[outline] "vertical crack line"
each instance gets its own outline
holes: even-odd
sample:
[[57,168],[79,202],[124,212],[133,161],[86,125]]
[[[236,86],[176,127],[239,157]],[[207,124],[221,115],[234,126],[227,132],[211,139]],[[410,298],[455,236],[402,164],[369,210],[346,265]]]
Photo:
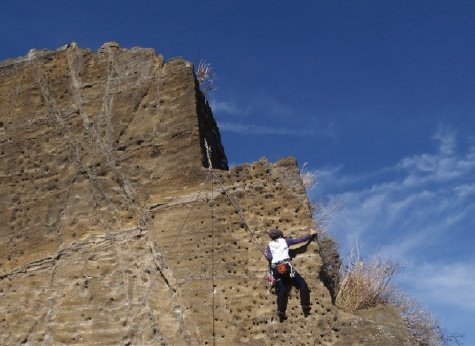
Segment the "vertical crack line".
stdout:
[[[68,68],[71,80],[70,87],[75,105],[83,123],[86,133],[90,133],[92,140],[96,145],[94,149],[99,150],[99,154],[102,154],[107,164],[110,168],[115,169],[115,161],[112,157],[112,153],[111,146],[107,144],[107,142],[104,137],[98,134],[98,131],[89,117],[84,111],[82,105],[83,105],[83,101],[81,93],[82,83],[79,74],[78,67],[84,65],[84,62],[79,55],[78,49],[74,47],[75,48],[69,48],[67,52]],[[110,75],[108,78],[105,89],[107,94],[109,93]],[[100,114],[104,113],[104,100]],[[103,101],[106,97],[106,93],[103,98]]]
[[[119,142],[122,136],[136,117],[137,113],[139,112],[141,103],[150,92],[152,84],[155,79],[157,82],[157,92],[159,83],[158,73],[159,67],[150,60],[148,65],[148,71],[142,74],[136,82],[135,86],[135,90],[131,99],[136,101],[134,108],[132,112],[132,116],[129,120],[121,130],[117,139],[117,143]],[[145,87],[142,86],[145,85]],[[157,97],[158,100],[158,94]],[[156,104],[159,105],[159,103]]]
[[[47,107],[48,107],[49,115],[54,117],[55,122],[59,125],[61,132],[64,132],[69,143],[73,150],[72,154],[76,162],[81,163],[81,158],[80,151],[77,144],[73,139],[71,132],[63,118],[62,113],[58,108],[54,99],[50,93],[47,79],[45,74],[40,65],[40,60],[35,65],[35,79],[39,86],[42,97]],[[64,203],[62,212],[61,212],[58,220],[57,231],[59,228],[59,239],[58,254],[55,259],[50,279],[50,290],[52,293],[52,297],[49,302],[49,305],[46,317],[46,326],[47,330],[43,344],[52,344],[52,329],[51,324],[58,297],[57,291],[55,288],[55,281],[58,265],[61,259],[61,250],[64,244],[64,234],[60,230],[63,214],[66,209],[66,204],[69,199],[73,184],[77,176],[75,176],[72,182]]]
[[[88,178],[89,186],[93,201],[98,207],[100,204],[100,197],[104,199],[109,207],[109,208],[113,210],[112,219],[113,227],[120,230],[120,225],[117,218],[119,211],[116,206],[107,196],[96,183],[96,178],[94,174],[90,171],[88,171]],[[128,297],[128,292],[126,282],[127,277],[125,271],[125,266],[123,258],[121,251],[117,247],[116,241],[112,235],[111,237],[111,229],[110,225],[103,225],[106,232],[106,238],[109,242],[115,257],[118,262],[121,275],[122,285],[124,287],[125,297]],[[99,208],[95,208],[97,220],[101,220],[101,215],[99,215]],[[129,299],[126,298],[126,305],[129,312],[131,308]],[[128,323],[130,317],[129,315],[125,316]],[[97,196],[96,190],[101,196]]]
[[[64,219],[64,215],[68,206],[68,203],[70,199],[72,191],[72,189],[75,183],[78,176],[78,173],[76,173],[67,185],[68,189],[65,195],[64,199],[61,204],[61,208],[59,210],[58,215],[55,221],[52,226],[52,232],[57,231],[60,236],[60,245],[64,244],[64,239],[63,232],[61,232],[61,229],[62,223]],[[58,251],[61,251],[61,248],[59,248]]]
[[[155,277],[150,283],[149,287],[143,299],[142,304],[148,312],[149,314],[153,332],[155,334],[159,334],[158,323],[153,313],[154,311],[150,305],[149,295],[157,281]],[[187,331],[183,317],[175,311],[175,317],[177,321],[179,326],[179,330],[183,331],[182,335],[186,344],[192,344],[190,336]],[[171,287],[167,280],[168,280],[164,274],[157,265],[157,269],[162,278],[165,282],[168,288],[172,290],[170,298],[175,301],[180,300],[176,294],[176,290]],[[155,255],[152,247],[150,249],[151,251],[152,261],[148,263],[154,262]],[[180,304],[176,303],[175,306],[177,306],[180,311],[181,309]],[[161,341],[163,345],[163,336],[161,336]]]
[[[28,340],[28,339],[33,332],[35,328],[46,315],[46,313],[44,313],[40,318],[34,321],[34,322],[28,330],[24,336],[20,337],[20,340]],[[24,341],[21,342],[24,343]]]
[[5,111],[5,114],[10,114],[10,113],[17,104],[16,102],[18,95],[19,95],[22,88],[22,84],[17,84],[12,90],[10,94],[8,105]]
[[[22,85],[21,83],[14,88],[10,94],[8,103],[8,107],[6,108],[5,113],[6,115],[10,115],[15,105],[16,106],[17,105],[16,100],[20,92]],[[8,126],[4,126],[2,129],[6,136],[6,137],[5,141],[0,138],[0,152],[4,145],[9,139],[12,143],[14,148],[16,148],[20,147],[19,141],[17,140],[17,136],[11,135],[7,130]],[[13,68],[16,69],[16,66]]]
[[61,259],[61,253],[56,256],[55,261],[51,274],[50,279],[50,285],[49,289],[52,293],[52,298],[50,298],[48,306],[48,310],[46,314],[46,329],[45,338],[42,345],[53,345],[53,332],[51,324],[53,318],[54,312],[58,298],[57,290],[55,288],[55,281],[57,270],[58,264]]
[[105,143],[107,143],[106,148],[107,149],[111,150],[111,136],[113,127],[111,122],[112,116],[111,111],[113,104],[114,99],[114,95],[111,91],[111,87],[115,77],[119,75],[114,55],[110,47],[107,47],[107,79],[105,87],[100,115],[103,119],[105,128],[105,133],[103,137]]
[[150,306],[147,305],[149,318],[150,319],[152,328],[152,332],[156,339],[159,345],[167,345],[170,343],[165,342],[164,337],[160,332],[157,321],[154,315],[153,316],[153,311]]
[[[145,310],[150,322],[152,332],[158,344],[165,345],[169,344],[164,340],[164,336],[160,332],[157,319],[155,318],[154,311],[150,305],[148,298],[148,294],[151,290],[156,280],[151,280],[149,287],[146,294],[145,294],[143,299],[141,305]],[[136,313],[132,318],[126,335],[134,334],[132,333],[137,330],[137,325],[135,322]],[[151,260],[145,268],[146,269],[152,262]],[[152,252],[152,258],[153,256],[153,250]]]
[[[67,57],[71,81],[71,88],[75,103],[86,130],[90,127],[90,122],[86,114],[84,113],[82,108],[81,83],[79,75],[78,66],[83,65],[84,61],[79,61],[78,49],[74,47],[67,50]],[[90,184],[91,190],[90,190],[94,200],[98,203],[93,187],[99,192],[113,210],[113,224],[119,229],[120,227],[117,218],[119,212],[115,204],[101,191],[100,187],[95,185],[96,177],[88,167],[87,172]],[[108,159],[112,157],[112,150],[107,147],[107,142],[105,143],[100,139],[95,128],[92,128],[93,139],[100,147],[105,158],[110,162],[109,166],[115,167],[115,160]],[[106,227],[106,235],[110,240],[112,248],[119,263],[124,288],[126,289],[125,285],[126,279],[124,264],[120,251],[116,248],[116,244],[110,236],[110,227]],[[108,114],[112,103],[112,97],[107,103],[103,103],[102,111]],[[111,70],[109,70],[105,96],[110,94]],[[109,64],[112,64],[114,59],[109,48]],[[108,121],[106,122],[108,130],[111,126],[110,121],[110,117],[108,117]],[[127,305],[130,310],[128,299],[127,301]]]
[[68,66],[71,82],[70,87],[75,105],[81,118],[86,133],[90,133],[92,140],[96,145],[94,149],[98,150],[98,154],[104,158],[106,164],[119,178],[121,187],[127,200],[134,200],[134,195],[130,188],[130,183],[118,169],[116,166],[116,162],[110,142],[109,133],[112,127],[110,114],[110,110],[113,101],[110,92],[110,85],[113,78],[111,65],[113,60],[111,51],[108,60],[108,76],[103,97],[103,101],[101,109],[102,118],[107,118],[104,125],[106,128],[106,136],[99,135],[98,131],[83,110],[82,103],[81,89],[82,83],[79,76],[78,66],[85,65],[78,55],[78,49],[74,47],[69,49],[67,53]]
[[[111,136],[113,129],[111,111],[114,99],[114,95],[111,91],[112,85],[119,74],[115,57],[110,47],[107,50],[108,56],[107,60],[108,66],[107,79],[104,94],[102,99],[101,116],[104,121],[104,125],[106,129],[106,136],[100,136],[97,130],[91,123],[82,110],[82,98],[80,94],[81,83],[77,66],[80,64],[77,49],[73,48],[68,50],[68,64],[71,77],[71,87],[74,99],[86,130],[90,129],[93,139],[105,160],[107,165],[117,176],[120,182],[120,185],[127,199],[132,205],[139,219],[139,223],[147,223],[144,220],[148,218],[147,211],[136,205],[137,193],[126,175],[122,171],[117,168],[116,160],[113,154],[113,150]],[[154,79],[153,61],[149,61],[148,72],[143,74],[136,83],[137,86],[141,85],[148,79],[144,95],[146,95],[151,83]]]
[[[128,310],[128,314],[127,318],[128,324],[128,328],[127,332],[125,336],[128,337],[132,335],[136,332],[138,327],[135,323],[134,312],[132,308],[134,306],[133,302],[134,298],[133,289],[133,283],[130,276],[127,276],[127,290]],[[133,253],[133,251],[130,246],[130,242],[126,242],[125,245],[128,251],[128,253]]]
[[[83,166],[79,146],[73,139],[72,133],[63,118],[64,116],[58,108],[54,99],[51,95],[46,77],[42,70],[38,65],[36,72],[36,79],[39,84],[42,96],[49,110],[49,114],[54,116],[54,118],[59,125],[62,132],[66,133],[68,141],[74,150],[73,160],[78,164],[79,168]],[[44,343],[51,342],[51,321],[56,303],[57,297],[57,292],[54,288],[54,279],[56,275],[57,266],[60,259],[56,259],[52,272],[50,285],[50,289],[54,291],[53,297],[50,301],[50,305],[47,315],[47,326],[48,332]],[[81,110],[82,103],[78,88],[80,85],[77,76],[77,71],[71,63],[70,62],[71,70],[76,72],[71,74],[73,90],[73,95],[76,105],[79,109],[83,121],[87,120]],[[125,283],[125,274],[123,262],[120,254],[110,236],[110,229],[106,227],[106,235],[111,242],[112,248],[119,263],[122,279]],[[93,186],[95,178],[88,166],[87,171],[90,184]],[[59,239],[60,242],[59,249],[64,245],[64,237],[63,232],[60,232]],[[93,188],[91,188],[93,199],[97,202],[97,198]],[[60,217],[62,217],[67,206],[64,205]],[[66,204],[72,189],[70,189],[65,203]],[[75,176],[71,184],[71,188],[76,178]],[[118,225],[116,218],[114,218],[115,224]],[[58,228],[62,224],[59,221]],[[115,210],[117,215],[117,210],[114,205]],[[108,205],[111,205],[110,200]]]
[[[110,153],[107,157],[111,159],[112,166],[120,179],[122,187],[138,218],[139,226],[145,233],[147,243],[152,250],[154,255],[154,261],[161,275],[168,286],[173,292],[177,291],[171,286],[170,287],[171,280],[165,272],[163,268],[166,266],[160,252],[156,250],[153,240],[152,240],[148,231],[148,224],[150,220],[150,215],[149,211],[145,206],[141,207],[137,202],[138,198],[138,194],[128,178],[122,171],[117,168],[112,153],[112,148],[109,148],[108,152]],[[102,113],[107,122],[109,129],[112,129],[111,118],[111,111],[113,98],[110,94],[111,85],[114,79],[113,74],[119,75],[119,69],[113,53],[110,47],[107,48],[108,58],[108,76],[103,101]],[[137,87],[148,79],[149,86],[146,90],[144,96],[147,94],[151,83],[154,79],[155,71],[157,71],[159,67],[151,68],[154,66],[151,60],[147,72],[142,75],[137,82]]]
[[84,62],[78,54],[78,48],[75,47],[67,48],[66,55],[68,66],[68,70],[70,78],[70,90],[73,96],[74,105],[77,110],[80,117],[83,123],[84,128],[87,133],[91,125],[91,122],[88,116],[84,111],[82,105],[83,105],[83,101],[81,93],[82,83],[80,79],[78,70],[79,66],[84,66]]
[[89,260],[87,254],[84,259],[83,257],[84,262],[83,269],[84,287],[85,288],[87,289],[87,296],[90,297],[89,288],[88,290],[89,280],[93,277],[89,277],[88,274],[88,264]]
[[50,94],[48,82],[45,74],[43,70],[40,65],[40,61],[36,64],[35,79],[39,86],[42,97],[48,109],[50,116],[53,116],[53,118],[60,128],[61,132],[65,133],[67,141],[74,150],[73,154],[76,162],[81,163],[82,154],[81,156],[78,143],[73,140],[73,136],[71,131],[68,127],[64,119],[64,115],[58,108],[56,103],[54,99]]
[[[82,100],[79,89],[81,84],[77,70],[78,62],[77,53],[68,53],[68,63],[71,76],[72,86],[72,90],[75,102],[86,129],[90,128],[92,136],[107,164],[116,174],[120,180],[120,184],[125,194],[126,198],[134,209],[136,214],[139,219],[139,224],[144,231],[148,230],[149,215],[148,210],[137,205],[137,193],[127,176],[120,171],[116,166],[116,162],[111,144],[112,126],[112,116],[111,112],[114,99],[111,89],[114,81],[114,75],[119,75],[114,55],[110,48],[108,48],[108,67],[107,80],[104,93],[102,100],[101,114],[106,130],[104,138],[98,135],[96,128],[91,126],[87,117],[83,114],[82,107]],[[90,169],[87,169],[88,176],[94,201],[98,202],[94,189],[98,191],[107,202],[110,208],[114,211],[112,221],[116,227],[120,227],[116,215],[118,215],[118,210],[116,206],[101,190],[95,183],[96,178]],[[115,255],[118,260],[123,282],[124,289],[127,290],[124,263],[120,252],[116,247],[113,240],[110,236],[110,228],[106,226],[106,236],[111,241],[111,245]],[[150,62],[149,72],[144,74],[137,83],[140,84],[148,78],[150,81],[148,82],[149,86],[154,77],[154,73],[151,73],[150,66],[154,66]],[[149,246],[154,247],[153,242],[146,231]],[[162,271],[161,274],[167,282],[169,281]],[[130,302],[126,301],[129,310],[130,312]],[[143,98],[147,93],[149,88],[146,88]],[[153,326],[154,330],[158,330],[158,326]],[[152,309],[148,306],[152,315]]]
[[[115,58],[109,47],[108,52],[108,76],[102,101],[101,114],[106,130],[106,136],[99,136],[96,128],[92,126],[88,116],[84,113],[82,108],[81,83],[78,68],[80,62],[76,51],[74,47],[67,54],[69,71],[71,80],[70,87],[74,102],[86,132],[91,134],[96,147],[105,159],[106,163],[117,176],[126,198],[135,211],[141,228],[146,236],[147,242],[152,250],[155,263],[163,279],[175,295],[176,291],[171,284],[172,280],[164,270],[165,266],[161,253],[155,249],[155,245],[148,232],[148,225],[150,217],[148,209],[137,204],[137,192],[126,175],[116,167],[116,160],[114,156],[111,143],[112,125],[112,108],[114,100],[114,95],[111,91],[115,76],[118,75]],[[40,60],[36,60],[35,69],[35,79],[39,86],[42,97],[47,107],[49,116],[53,118],[66,138],[72,150],[71,154],[73,161],[77,163],[79,168],[83,167],[83,157],[80,143],[74,140],[74,134],[67,124],[66,117],[59,108],[51,93],[46,74],[42,68]],[[117,207],[101,190],[95,183],[96,179],[90,167],[85,167],[88,175],[93,200],[98,203],[97,192],[102,195],[113,210],[113,224],[119,228],[119,223],[117,219],[118,211]],[[54,295],[50,302],[50,307],[47,314],[48,336],[44,343],[51,342],[51,322],[57,298],[57,292],[54,288],[54,283],[59,262],[60,255],[55,261],[51,277],[50,288],[54,291]],[[124,265],[120,251],[116,247],[113,240],[110,236],[110,227],[106,227],[106,236],[111,242],[112,248],[118,261],[125,289],[125,274]],[[149,72],[143,75],[137,83],[141,83],[146,80],[149,74],[148,90],[154,78],[156,67],[152,73],[149,66]],[[148,293],[145,302],[153,316],[153,311],[148,303]],[[64,241],[64,235],[60,233],[60,248]],[[144,97],[148,93],[145,91]]]
[[[164,271],[166,267],[165,260],[162,254],[158,253],[151,242],[150,237],[148,242],[152,256],[150,260],[145,267],[145,268],[149,267],[152,263],[154,263],[161,277],[167,286],[173,293],[177,301],[181,300],[178,287],[172,286]],[[181,306],[177,303],[177,309],[176,316],[180,324],[180,328],[183,332],[183,336],[191,345],[191,336],[187,328],[182,312]],[[190,208],[180,227],[177,231],[177,235],[171,248],[175,247],[175,246],[179,236],[185,228],[188,219],[193,209]],[[142,302],[143,305],[149,305],[148,298],[157,278],[157,276],[152,279]],[[198,201],[201,194],[205,193],[206,184],[211,176],[209,171],[202,186],[193,203]],[[147,237],[149,237],[148,232],[148,228],[145,228]]]
[[[78,145],[74,140],[70,130],[66,124],[62,116],[62,112],[58,108],[54,99],[50,93],[47,79],[38,62],[36,65],[37,66],[35,76],[38,84],[39,84],[42,97],[49,110],[49,115],[53,114],[54,118],[59,125],[60,131],[66,133],[66,138],[70,146],[75,150],[72,152],[73,162],[76,162],[81,168],[81,157]],[[59,240],[58,253],[64,244],[64,237],[63,232],[60,231],[61,222],[65,212],[72,188],[78,174],[76,174],[70,183],[69,189],[67,193],[63,207],[60,213],[56,228],[57,232],[59,229]]]

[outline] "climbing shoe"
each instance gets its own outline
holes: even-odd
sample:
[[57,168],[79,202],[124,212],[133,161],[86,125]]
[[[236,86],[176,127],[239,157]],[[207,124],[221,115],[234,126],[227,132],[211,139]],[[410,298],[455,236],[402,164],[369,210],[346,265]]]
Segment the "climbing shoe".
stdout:
[[303,306],[302,308],[304,316],[304,317],[308,317],[310,313],[310,306]]
[[281,322],[285,322],[283,321],[287,320],[288,317],[287,316],[284,312],[277,311],[277,315],[278,315],[280,323]]

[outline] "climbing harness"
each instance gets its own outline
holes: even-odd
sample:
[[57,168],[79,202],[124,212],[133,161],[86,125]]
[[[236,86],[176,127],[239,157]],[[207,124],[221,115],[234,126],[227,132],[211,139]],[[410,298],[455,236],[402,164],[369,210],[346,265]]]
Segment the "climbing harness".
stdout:
[[284,276],[288,274],[291,278],[295,277],[295,271],[290,259],[286,259],[279,262],[272,264],[271,268],[275,269],[278,274]]
[[287,264],[285,263],[279,263],[281,264],[277,264],[276,267],[277,273],[281,274],[279,275],[283,275],[287,274]]

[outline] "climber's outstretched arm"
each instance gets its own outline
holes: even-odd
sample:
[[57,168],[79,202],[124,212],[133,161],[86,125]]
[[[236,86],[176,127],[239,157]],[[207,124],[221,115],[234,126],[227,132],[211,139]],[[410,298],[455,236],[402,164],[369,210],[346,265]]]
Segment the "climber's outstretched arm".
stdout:
[[290,238],[286,239],[287,244],[288,246],[300,243],[305,242],[315,237],[316,235],[316,231],[312,229],[310,233],[302,237],[296,238]]

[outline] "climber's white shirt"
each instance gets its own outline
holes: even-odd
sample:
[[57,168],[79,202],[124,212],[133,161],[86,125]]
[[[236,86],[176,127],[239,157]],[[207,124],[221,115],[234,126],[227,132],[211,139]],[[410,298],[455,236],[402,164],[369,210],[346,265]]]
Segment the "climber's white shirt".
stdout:
[[288,245],[285,239],[283,238],[278,238],[280,239],[270,241],[269,244],[269,248],[272,255],[272,263],[276,263],[289,258],[289,253],[288,249],[289,249]]

